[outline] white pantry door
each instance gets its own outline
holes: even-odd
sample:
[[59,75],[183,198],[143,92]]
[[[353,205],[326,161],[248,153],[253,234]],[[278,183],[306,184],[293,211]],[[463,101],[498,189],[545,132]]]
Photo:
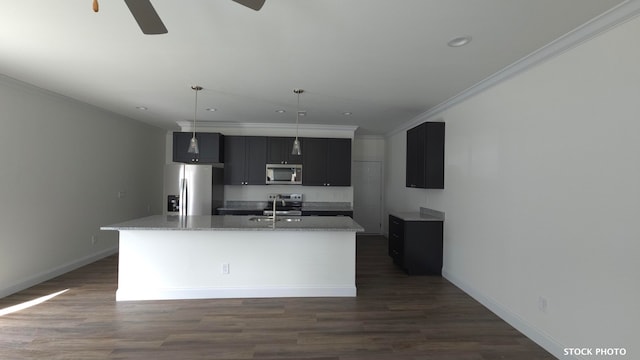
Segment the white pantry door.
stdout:
[[381,234],[382,230],[381,226],[382,194],[382,170],[381,162],[375,161],[353,161],[353,172],[354,180],[353,184],[354,190],[354,203],[353,207],[354,215],[354,220],[364,228],[366,234]]

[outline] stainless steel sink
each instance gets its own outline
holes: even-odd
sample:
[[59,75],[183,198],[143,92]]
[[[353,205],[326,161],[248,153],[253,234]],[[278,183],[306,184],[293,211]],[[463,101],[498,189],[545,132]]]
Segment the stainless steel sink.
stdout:
[[263,222],[272,222],[273,220],[273,218],[268,216],[257,216],[249,218],[250,221]]
[[[249,218],[249,221],[262,222],[273,222],[273,217],[269,216],[257,216]],[[276,217],[276,221],[294,222],[298,222],[302,220],[301,218],[283,217]]]
[[301,218],[292,218],[285,217],[281,218],[277,218],[277,221],[294,222],[298,222],[302,220]]

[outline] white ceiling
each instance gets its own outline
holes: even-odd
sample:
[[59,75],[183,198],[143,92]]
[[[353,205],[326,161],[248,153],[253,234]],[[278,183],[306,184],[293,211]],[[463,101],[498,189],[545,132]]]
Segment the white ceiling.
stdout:
[[[128,117],[169,129],[177,128],[176,121],[193,120],[195,95],[190,85],[200,84],[198,121],[295,123],[296,98],[293,89],[302,87],[301,108],[309,113],[301,121],[309,124],[358,125],[358,134],[383,134],[403,124],[619,4],[623,0],[268,0],[260,11],[256,12],[229,0],[151,0],[170,33],[162,35],[143,35],[123,1],[101,0],[99,14],[91,11],[92,0],[43,1],[39,0],[1,0],[0,5],[0,73]],[[468,34],[474,38],[469,45],[459,48],[447,47],[448,40]],[[203,111],[208,107],[218,108],[216,112]],[[288,110],[283,115],[275,112],[279,109]],[[148,107],[147,111],[137,110],[137,106]],[[341,115],[346,111],[353,112],[352,116]]]

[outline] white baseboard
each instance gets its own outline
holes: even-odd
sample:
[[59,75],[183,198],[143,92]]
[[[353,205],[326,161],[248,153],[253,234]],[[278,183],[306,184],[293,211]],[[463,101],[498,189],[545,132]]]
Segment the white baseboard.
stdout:
[[2,298],[23,290],[71,271],[94,262],[103,258],[114,254],[118,252],[118,247],[115,246],[87,256],[73,261],[34,275],[29,277],[3,289],[0,289],[0,298]]
[[442,276],[493,312],[499,317],[522,333],[530,339],[542,347],[557,358],[567,359],[572,357],[564,355],[564,350],[567,346],[562,345],[550,336],[529,323],[517,314],[504,307],[493,299],[483,294],[472,286],[451,274],[443,269]]
[[125,289],[119,288],[116,293],[116,301],[157,300],[198,299],[231,298],[262,298],[285,297],[356,297],[356,286],[337,286],[335,287],[262,287],[240,288],[195,288],[173,289],[162,288],[146,289]]

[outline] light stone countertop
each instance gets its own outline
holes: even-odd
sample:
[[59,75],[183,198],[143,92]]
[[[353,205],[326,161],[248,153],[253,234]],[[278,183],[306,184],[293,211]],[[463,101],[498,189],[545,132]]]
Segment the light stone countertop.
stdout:
[[276,221],[275,227],[271,221],[250,221],[256,216],[227,216],[223,215],[215,216],[187,216],[183,217],[178,215],[154,215],[147,217],[136,219],[101,227],[101,230],[180,230],[207,231],[336,231],[363,232],[363,228],[349,217],[301,216],[279,216],[280,219],[287,218],[301,219],[298,221]]
[[406,212],[392,212],[389,214],[405,221],[444,221],[445,212],[441,212],[436,210],[421,207],[420,211]]

